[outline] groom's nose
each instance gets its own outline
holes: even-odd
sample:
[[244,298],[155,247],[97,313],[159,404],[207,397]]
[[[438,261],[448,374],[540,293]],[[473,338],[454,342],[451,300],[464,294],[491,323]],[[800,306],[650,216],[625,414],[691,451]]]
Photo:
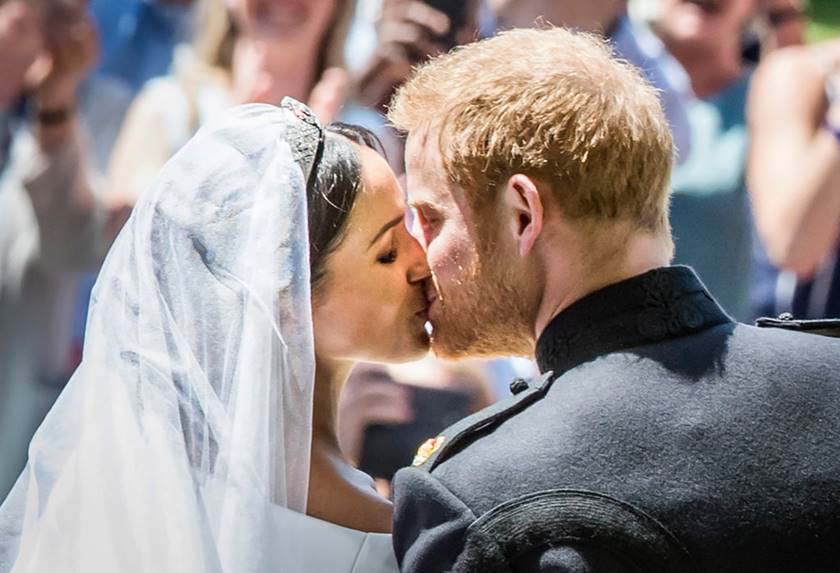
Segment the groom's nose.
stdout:
[[424,251],[428,248],[428,246],[425,241],[426,238],[424,232],[421,218],[413,207],[406,210],[406,227],[409,233],[418,243]]

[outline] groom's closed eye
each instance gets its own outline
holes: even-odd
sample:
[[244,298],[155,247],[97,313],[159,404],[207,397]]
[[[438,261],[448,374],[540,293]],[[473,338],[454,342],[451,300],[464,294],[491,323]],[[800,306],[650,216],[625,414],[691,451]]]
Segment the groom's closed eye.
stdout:
[[422,239],[423,243],[427,246],[437,233],[441,218],[439,212],[432,207],[426,204],[412,205],[415,216],[414,233],[417,237]]

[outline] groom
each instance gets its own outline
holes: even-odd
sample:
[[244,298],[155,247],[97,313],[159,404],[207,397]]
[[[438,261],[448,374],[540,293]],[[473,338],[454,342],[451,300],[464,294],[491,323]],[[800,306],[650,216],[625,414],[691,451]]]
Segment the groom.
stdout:
[[436,353],[451,358],[517,354],[535,356],[544,377],[530,386],[519,380],[511,387],[517,395],[453,426],[420,448],[414,467],[396,474],[395,547],[403,572],[727,572],[836,571],[840,529],[840,341],[790,330],[814,325],[779,320],[780,329],[737,325],[716,303],[690,268],[668,266],[674,249],[668,222],[668,187],[673,154],[671,138],[656,94],[630,66],[613,59],[604,44],[589,36],[553,29],[513,31],[460,49],[421,67],[394,98],[389,119],[407,133],[407,182],[416,217],[414,232],[425,246],[435,281],[429,290]]

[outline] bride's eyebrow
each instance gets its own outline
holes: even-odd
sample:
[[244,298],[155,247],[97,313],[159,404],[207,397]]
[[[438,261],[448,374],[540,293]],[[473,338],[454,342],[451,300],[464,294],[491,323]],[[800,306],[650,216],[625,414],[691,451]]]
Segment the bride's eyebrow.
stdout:
[[368,249],[385,233],[390,229],[402,222],[404,218],[403,214],[399,215],[401,216],[396,217],[392,220],[385,224],[376,234],[369,244]]

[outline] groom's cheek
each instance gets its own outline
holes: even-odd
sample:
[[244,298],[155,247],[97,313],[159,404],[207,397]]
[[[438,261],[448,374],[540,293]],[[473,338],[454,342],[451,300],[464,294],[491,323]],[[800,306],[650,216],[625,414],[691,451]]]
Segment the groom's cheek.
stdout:
[[458,285],[466,275],[466,270],[469,264],[468,258],[469,252],[469,247],[460,237],[441,235],[431,243],[427,252],[429,266],[435,276],[439,289],[445,293]]

